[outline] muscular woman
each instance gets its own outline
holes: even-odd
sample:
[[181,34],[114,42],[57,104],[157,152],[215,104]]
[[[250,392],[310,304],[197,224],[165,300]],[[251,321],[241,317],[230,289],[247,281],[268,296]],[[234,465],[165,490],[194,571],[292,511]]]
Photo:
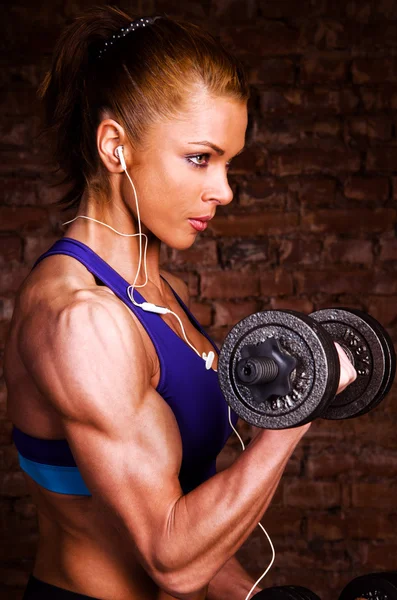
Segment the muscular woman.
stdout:
[[[63,237],[38,259],[18,292],[6,347],[5,364],[9,417],[14,425],[14,439],[29,491],[37,507],[40,536],[35,564],[25,592],[24,599],[171,600],[244,600],[254,582],[233,557],[268,507],[289,458],[310,425],[283,431],[258,431],[249,446],[230,467],[216,474],[216,458],[232,432],[217,377],[217,348],[189,310],[188,288],[182,280],[160,269],[160,244],[181,250],[191,247],[219,206],[230,204],[233,195],[226,176],[230,162],[244,149],[247,120],[248,83],[238,62],[210,35],[194,25],[166,17],[134,20],[117,9],[107,7],[86,13],[67,28],[55,48],[53,63],[39,91],[46,107],[48,133],[55,142],[54,154],[70,185],[62,204],[76,209],[76,217],[68,224]],[[340,392],[355,376],[346,358],[339,387]],[[173,312],[152,312],[144,302]],[[212,352],[216,355],[209,369],[203,360]]]

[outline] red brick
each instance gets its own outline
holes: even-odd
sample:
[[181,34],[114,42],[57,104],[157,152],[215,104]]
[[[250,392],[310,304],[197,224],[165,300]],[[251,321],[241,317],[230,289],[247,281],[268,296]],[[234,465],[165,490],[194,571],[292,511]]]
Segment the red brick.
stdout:
[[354,462],[354,470],[355,474],[365,477],[376,477],[393,478],[397,472],[397,451],[387,450],[372,444],[361,449]]
[[331,174],[341,172],[354,172],[359,170],[361,162],[359,154],[352,151],[331,151],[308,149],[300,149],[271,155],[269,158],[269,171],[274,175],[285,177],[284,176],[314,173]]
[[340,83],[346,81],[348,72],[348,63],[343,60],[332,58],[322,58],[314,56],[310,56],[301,60],[301,82],[303,85],[315,83],[322,83],[326,84],[335,83]]
[[319,144],[327,144],[331,140],[342,137],[342,124],[339,118],[327,117],[314,120],[311,116],[297,117],[286,117],[282,119],[272,116],[258,119],[258,126],[255,131],[255,141],[264,145],[268,151],[279,150],[288,147],[298,146],[300,148],[306,146],[312,147],[314,139]]
[[301,480],[294,481],[286,481],[284,484],[284,502],[286,506],[291,506],[305,508],[329,508],[339,506],[341,499],[341,489],[339,483],[334,483],[319,481]]
[[353,506],[358,507],[378,507],[378,509],[387,509],[394,510],[396,505],[397,490],[397,486],[394,482],[362,483],[358,483],[352,482],[352,498]]
[[239,205],[244,206],[259,205],[264,204],[267,210],[271,208],[281,209],[285,207],[287,201],[290,195],[288,187],[285,183],[280,182],[273,178],[269,178],[261,177],[262,178],[253,179],[242,183],[239,195]]
[[0,470],[18,470],[19,466],[18,455],[15,445],[8,445],[0,449]]
[[315,206],[328,206],[333,205],[335,199],[336,187],[337,181],[333,179],[322,177],[314,177],[306,178],[302,176],[295,180],[290,186],[291,189],[297,193],[300,201],[303,206],[307,205],[313,208]]
[[227,326],[231,327],[241,320],[254,313],[259,310],[258,301],[249,301],[239,303],[223,301],[218,301],[214,303],[215,313],[214,326]]
[[253,18],[253,6],[249,3],[242,3],[237,0],[215,0],[213,7],[214,15],[217,20],[237,22],[241,23],[243,21],[248,20]]
[[378,112],[388,110],[394,110],[397,106],[397,91],[395,88],[395,84],[385,84],[384,86],[370,87],[361,86],[359,91],[361,98],[361,100],[364,110],[368,112]]
[[216,242],[214,240],[210,240],[203,238],[197,238],[194,244],[190,248],[183,250],[172,249],[170,261],[175,267],[191,265],[197,268],[198,267],[210,265],[215,265],[218,263]]
[[248,296],[257,296],[259,292],[259,281],[258,276],[245,273],[241,273],[230,271],[226,272],[218,271],[206,272],[201,275],[201,294],[202,298],[226,299],[229,298],[244,298]]
[[318,3],[314,4],[309,0],[303,0],[298,4],[293,0],[279,0],[276,2],[270,2],[267,0],[260,0],[259,2],[260,12],[261,16],[269,19],[300,18],[304,14],[308,14],[308,12],[315,15],[319,13]]
[[261,519],[261,523],[271,537],[282,536],[282,537],[289,536],[298,536],[302,529],[303,515],[301,510],[281,507],[276,505],[271,505]]
[[290,476],[299,476],[303,471],[303,465],[305,458],[304,450],[302,446],[297,446],[292,454],[289,459],[285,468],[283,475],[287,477]]
[[0,294],[8,294],[17,291],[31,270],[24,266],[18,266],[18,268],[14,267],[4,267],[0,273]]
[[380,232],[392,230],[397,218],[397,212],[393,209],[375,209],[362,208],[346,210],[337,209],[327,210],[319,210],[315,212],[306,212],[302,217],[301,225],[303,230],[307,230],[313,232],[328,232],[338,234],[355,234],[361,231],[366,232]]
[[22,239],[16,235],[0,235],[0,265],[5,265],[12,261],[20,261],[22,257]]
[[284,496],[284,482],[280,482],[273,496],[271,502],[271,507],[280,506],[284,504],[283,500]]
[[265,271],[260,274],[261,296],[268,296],[272,297],[277,296],[291,295],[294,291],[293,286],[293,280],[291,274],[280,269],[267,272]]
[[353,83],[361,85],[369,83],[372,84],[377,84],[386,82],[397,83],[397,61],[393,58],[358,58],[353,61],[352,69]]
[[315,240],[293,239],[282,239],[280,244],[279,253],[280,264],[294,264],[298,263],[300,264],[311,265],[319,262],[321,258],[322,246],[320,242]]
[[260,95],[260,99],[261,113],[268,118],[269,114],[283,117],[290,114],[295,115],[307,115],[311,116],[332,115],[347,114],[352,112],[357,108],[359,101],[358,97],[353,90],[347,88],[340,90],[331,90],[327,88],[318,88],[307,90],[297,88],[283,89],[274,89],[263,91]]
[[392,296],[369,296],[367,300],[368,304],[368,313],[372,315],[376,319],[385,327],[395,324],[397,317],[397,304],[396,299]]
[[188,286],[189,296],[197,296],[199,291],[199,285],[198,276],[191,272],[175,271],[175,275],[181,278],[186,284]]
[[3,177],[1,182],[3,193],[3,203],[12,206],[37,205],[37,182],[32,179],[17,179],[9,177]]
[[10,328],[10,322],[8,321],[0,321],[0,348],[4,348],[5,343],[8,332]]
[[366,168],[369,171],[379,171],[384,172],[397,170],[397,148],[389,147],[390,148],[383,147],[370,150],[367,155]]
[[191,311],[202,326],[205,327],[212,325],[212,307],[203,303],[192,301],[190,304],[190,309]]
[[218,216],[208,225],[208,231],[215,235],[229,237],[247,237],[272,235],[296,230],[298,223],[298,217],[297,213],[289,212],[291,213],[269,211],[265,211],[260,213],[245,214],[222,216]]
[[355,48],[367,49],[373,52],[375,48],[384,50],[386,48],[395,48],[397,41],[397,25],[396,21],[386,20],[383,17],[382,20],[375,21],[373,18],[369,23],[361,25],[360,29],[353,42]]
[[389,195],[389,188],[390,190],[389,180],[385,177],[373,177],[373,178],[357,176],[350,176],[346,181],[344,185],[344,193],[346,197],[358,200],[365,200],[379,202],[386,201]]
[[325,512],[312,511],[308,520],[308,530],[307,535],[309,540],[317,540],[317,539],[329,541],[336,541],[345,539],[347,526],[346,521],[341,515],[336,515]]
[[284,85],[289,84],[293,84],[295,79],[295,67],[293,61],[288,59],[274,58],[270,58],[268,59],[263,59],[251,65],[249,72],[249,79],[251,84],[280,84]]
[[396,238],[391,240],[384,240],[380,242],[380,255],[379,257],[381,261],[397,261],[397,242]]
[[[384,271],[377,271],[372,274],[373,275],[371,283],[369,286],[367,292],[370,290],[375,294],[382,295],[393,295],[397,294],[397,278],[392,276],[388,272]],[[372,288],[370,286],[371,284]]]
[[56,235],[43,235],[41,236],[26,236],[24,239],[25,242],[24,247],[24,262],[30,266],[33,266],[33,264],[39,256],[48,250],[60,237]]
[[11,472],[9,473],[0,473],[0,496],[17,497],[23,496],[27,494],[27,489],[25,481],[22,472]]
[[254,263],[266,263],[269,259],[269,252],[267,240],[261,239],[262,240],[244,241],[238,241],[232,240],[231,242],[227,241],[221,244],[221,263],[233,269],[245,267]]
[[382,571],[391,570],[395,570],[396,562],[395,554],[396,548],[395,543],[389,544],[376,545],[372,544],[367,544],[364,550],[363,555],[364,564],[372,571],[377,570]]
[[48,223],[48,215],[45,209],[37,207],[16,207],[0,206],[0,231],[30,231],[39,229],[42,225]]
[[7,418],[6,420],[0,419],[0,445],[5,444],[5,445],[9,445],[13,443],[12,436],[13,425]]
[[379,2],[373,5],[373,11],[374,17],[380,20],[382,25],[385,23],[385,19],[397,19],[397,8],[395,2],[392,0],[379,0]]
[[397,293],[397,281],[386,274],[364,270],[347,270],[338,268],[338,270],[311,271],[299,272],[294,274],[299,293],[317,293],[342,294],[346,293],[355,294],[366,294],[369,290],[376,294],[388,294],[392,295]]
[[321,448],[316,446],[314,449],[312,447],[306,462],[306,473],[309,478],[317,480],[323,478],[330,479],[351,471],[356,463],[350,447],[334,448],[331,446]]
[[267,152],[262,147],[252,146],[245,149],[243,153],[234,158],[229,169],[229,180],[231,175],[252,174],[253,170],[256,172],[266,171],[267,167]]
[[7,543],[0,543],[0,560],[5,561],[11,561],[20,560],[22,556],[24,560],[34,558],[37,550],[38,540],[38,532],[31,533],[19,532],[16,536],[14,531],[14,536],[9,535],[7,539]]
[[[29,575],[26,571],[26,567],[22,566],[18,568],[14,566],[7,566],[4,568],[0,568],[0,581],[4,583],[7,587],[14,586],[21,588],[26,586]],[[13,595],[8,597],[5,595],[1,595],[3,600],[19,600],[19,598]],[[21,590],[21,595],[23,593]]]
[[22,497],[15,500],[13,504],[13,508],[16,514],[20,515],[21,518],[29,520],[34,519],[37,515],[37,509],[36,505],[32,503],[30,497]]
[[327,240],[325,244],[325,256],[327,262],[338,263],[345,263],[371,265],[373,262],[373,246],[371,241],[359,240]]
[[[327,581],[329,571],[345,571],[350,567],[350,562],[347,556],[344,548],[336,548],[335,543],[330,547],[309,547],[298,549],[296,541],[293,544],[289,543],[289,547],[281,552],[279,551],[277,557],[277,563],[279,567],[285,570],[295,569],[310,570],[315,570],[320,565],[323,570],[328,573],[323,577]],[[312,590],[312,585],[307,581],[306,585]],[[340,542],[341,546],[344,542]]]
[[294,310],[303,313],[308,314],[314,311],[314,305],[309,299],[305,298],[297,298],[295,295],[290,297],[278,298],[271,298],[270,303],[271,309],[276,310]]
[[347,141],[349,141],[353,138],[357,142],[362,140],[366,143],[374,141],[390,141],[392,137],[392,133],[393,123],[391,118],[381,117],[355,117],[348,120],[346,124],[348,132]]
[[252,26],[223,28],[219,32],[221,41],[230,49],[239,54],[243,54],[247,52],[255,56],[272,56],[276,55],[283,56],[299,53],[305,47],[306,43],[299,30],[280,22],[261,21]]
[[345,23],[338,20],[333,20],[328,18],[326,19],[322,19],[315,23],[311,26],[313,42],[316,47],[322,50],[327,49],[338,50],[347,48],[349,44],[348,37],[349,33],[346,28]]
[[385,513],[384,511],[380,511],[376,508],[359,508],[346,511],[346,537],[352,539],[387,540],[391,540],[395,538],[395,533],[397,525],[397,515]]

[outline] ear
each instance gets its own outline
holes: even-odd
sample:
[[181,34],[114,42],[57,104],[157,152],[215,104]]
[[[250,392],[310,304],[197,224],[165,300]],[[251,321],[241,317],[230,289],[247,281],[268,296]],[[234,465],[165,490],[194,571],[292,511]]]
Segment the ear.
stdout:
[[125,146],[126,138],[124,130],[115,120],[109,118],[102,120],[97,129],[97,148],[100,157],[107,170],[113,173],[122,173],[123,171],[120,161],[115,152],[115,150],[119,145],[123,145],[124,155],[125,160],[128,166],[128,158],[129,154],[128,147]]

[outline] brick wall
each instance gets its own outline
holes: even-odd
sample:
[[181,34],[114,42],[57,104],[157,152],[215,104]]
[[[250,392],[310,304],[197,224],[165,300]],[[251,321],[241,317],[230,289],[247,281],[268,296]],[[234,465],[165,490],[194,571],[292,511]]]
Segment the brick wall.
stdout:
[[[163,266],[178,273],[189,283],[195,315],[219,344],[232,325],[254,311],[271,308],[291,308],[307,312],[326,306],[351,306],[368,311],[381,321],[397,342],[397,244],[396,233],[397,163],[397,0],[221,0],[181,3],[174,0],[143,0],[139,2],[119,2],[119,7],[144,14],[159,11],[182,16],[209,28],[241,57],[249,72],[252,89],[247,151],[235,161],[229,175],[236,196],[232,204],[217,212],[217,218],[189,251],[163,250]],[[382,405],[363,418],[341,422],[316,421],[292,457],[270,508],[263,520],[275,544],[277,557],[265,585],[302,584],[310,587],[326,600],[331,600],[357,574],[397,568],[397,416],[395,387]],[[67,20],[94,2],[60,0],[34,5],[16,1],[7,5],[0,38],[4,51],[1,61],[0,174],[3,193],[0,203],[0,342],[2,346],[12,313],[15,293],[36,258],[63,234],[59,225],[69,214],[60,216],[51,205],[59,193],[47,186],[48,160],[42,140],[37,139],[40,109],[34,95],[57,35]],[[5,415],[6,394],[3,379],[0,383],[0,596],[18,600],[32,564],[37,540],[36,514],[25,489],[10,436],[11,426]],[[241,560],[258,577],[271,559],[265,536],[257,529],[239,552]],[[239,442],[233,438],[223,456],[224,467],[239,453]],[[249,440],[250,427],[241,425],[242,434]]]

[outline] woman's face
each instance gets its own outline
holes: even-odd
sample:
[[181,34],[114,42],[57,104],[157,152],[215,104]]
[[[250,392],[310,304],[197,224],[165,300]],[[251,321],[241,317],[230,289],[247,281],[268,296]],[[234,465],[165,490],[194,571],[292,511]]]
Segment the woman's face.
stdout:
[[[228,169],[231,161],[244,147],[247,124],[247,104],[224,98],[212,98],[203,92],[189,96],[190,107],[175,119],[158,123],[151,128],[146,139],[144,151],[133,154],[129,173],[137,191],[142,231],[146,229],[170,247],[181,249],[190,247],[200,233],[190,220],[196,217],[214,217],[217,207],[231,202],[233,194],[228,182]],[[135,200],[131,186],[125,177],[123,194],[136,218]]]

